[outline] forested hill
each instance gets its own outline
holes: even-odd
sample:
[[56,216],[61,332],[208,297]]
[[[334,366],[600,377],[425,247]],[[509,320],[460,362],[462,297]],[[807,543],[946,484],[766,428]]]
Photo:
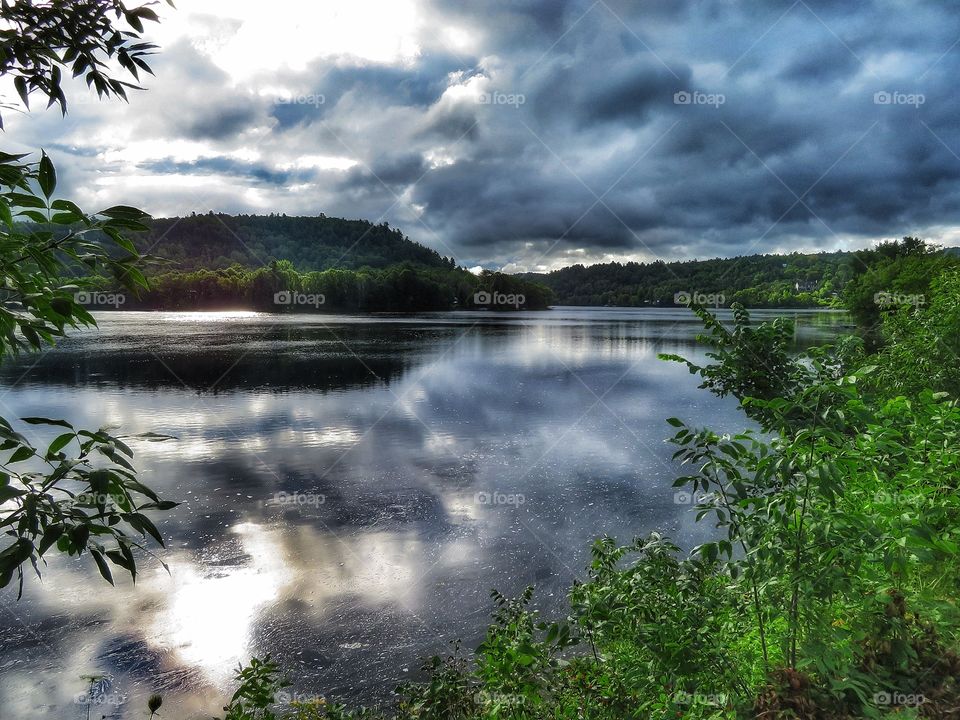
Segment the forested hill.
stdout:
[[545,274],[526,274],[527,278],[541,282],[554,290],[556,304],[635,306],[654,304],[673,305],[677,293],[723,295],[720,305],[740,302],[749,307],[778,306],[801,306],[830,304],[853,275],[851,264],[853,252],[834,252],[817,254],[755,255],[724,259],[643,263],[608,263],[589,266],[575,265]]
[[454,263],[433,250],[410,240],[400,231],[384,223],[375,225],[365,220],[350,220],[325,216],[303,217],[280,215],[232,215],[210,213],[179,218],[157,218],[152,221],[150,232],[136,241],[139,250],[173,263],[170,269],[185,270],[225,268],[237,264],[250,268],[263,266],[273,260],[290,260],[299,270],[382,268],[405,262],[436,268],[453,268]]

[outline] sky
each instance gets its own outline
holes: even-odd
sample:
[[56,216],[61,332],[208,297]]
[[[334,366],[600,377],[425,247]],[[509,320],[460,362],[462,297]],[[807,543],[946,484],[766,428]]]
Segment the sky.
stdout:
[[55,109],[5,115],[4,145],[23,150],[47,149],[58,166],[62,193],[88,210],[119,203],[136,205],[159,217],[199,212],[317,214],[386,222],[464,266],[529,271],[608,261],[709,258],[757,253],[849,249],[912,233],[946,245],[960,244],[960,138],[960,12],[941,0],[399,0],[269,0],[179,0],[176,9],[156,6],[163,21],[146,32],[161,48],[143,90],[129,100],[100,102],[76,82],[66,119]]

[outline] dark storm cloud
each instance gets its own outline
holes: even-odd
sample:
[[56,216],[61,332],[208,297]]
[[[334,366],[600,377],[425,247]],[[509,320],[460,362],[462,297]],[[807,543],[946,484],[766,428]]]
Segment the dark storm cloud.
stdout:
[[372,166],[356,166],[350,170],[339,186],[344,190],[372,187],[378,189],[384,186],[391,188],[403,188],[417,181],[429,169],[420,154],[410,153],[397,156],[379,158]]
[[211,104],[191,116],[175,114],[174,129],[181,137],[197,140],[203,139],[220,140],[231,137],[248,129],[254,124],[259,114],[256,108],[241,101],[237,103],[230,101],[224,105]]
[[446,89],[448,73],[459,71],[472,71],[471,62],[441,53],[425,56],[409,68],[371,64],[328,67],[325,63],[314,63],[295,83],[304,91],[276,98],[271,114],[279,121],[279,130],[303,123],[308,124],[322,120],[346,97],[360,103],[368,102],[425,109],[434,104]]
[[429,0],[425,5],[437,11],[442,22],[454,21],[464,23],[489,36],[492,45],[498,45],[502,41],[508,48],[514,44],[535,41],[552,43],[566,28],[567,23],[576,19],[568,17],[577,4],[571,0],[489,0],[483,3],[466,3],[461,0]]
[[[480,138],[495,137],[458,168],[437,170],[418,185],[415,196],[472,257],[507,257],[520,239],[544,248],[558,241],[557,249],[580,247],[598,253],[627,248],[675,257],[678,234],[720,255],[790,244],[816,247],[858,237],[890,236],[960,221],[960,137],[957,120],[960,102],[950,94],[950,78],[960,66],[960,51],[947,52],[960,32],[958,19],[929,3],[897,7],[821,1],[753,12],[747,3],[692,3],[652,13],[660,38],[631,23],[637,16],[612,17],[607,6],[597,8],[566,35],[539,68],[526,71],[533,50],[517,45],[515,61],[521,72],[509,90],[528,94],[529,103],[480,124]],[[501,153],[499,145],[507,134],[528,140],[523,153]],[[618,178],[619,185],[583,218],[580,214]],[[680,89],[704,99],[677,105],[673,96]],[[714,24],[696,22],[707,14]]]
[[670,110],[674,94],[690,87],[690,73],[685,69],[681,77],[658,65],[640,64],[634,60],[606,77],[604,82],[593,85],[590,92],[579,101],[579,114],[586,125],[598,122],[619,121],[630,124],[644,124],[655,110]]
[[848,48],[833,38],[826,38],[809,47],[803,48],[794,55],[782,75],[782,79],[805,83],[820,83],[824,84],[845,79],[860,70],[860,62]]
[[[573,256],[707,257],[779,249],[833,247],[960,225],[960,98],[953,89],[960,70],[960,14],[936,0],[905,2],[810,0],[758,3],[751,0],[493,0],[484,4],[444,0],[420,0],[417,52],[393,62],[332,55],[255,76],[248,88],[186,41],[164,48],[150,107],[137,122],[151,136],[204,143],[203,159],[155,159],[137,166],[147,172],[214,175],[262,190],[255,209],[235,192],[231,210],[315,211],[388,220],[411,236],[467,264],[531,266]],[[355,162],[345,169],[290,171],[304,155]],[[280,185],[311,183],[309,193],[281,192]],[[288,97],[263,89],[285,87]]]
[[304,182],[312,179],[313,173],[309,171],[281,171],[263,163],[245,162],[223,157],[212,157],[188,162],[169,159],[141,162],[137,166],[143,169],[162,174],[212,174],[236,178],[250,178],[264,183],[280,186],[292,182]]
[[477,138],[479,133],[478,129],[480,121],[473,106],[466,107],[445,108],[434,114],[418,135],[427,141],[436,140],[458,141],[464,139],[472,140]]

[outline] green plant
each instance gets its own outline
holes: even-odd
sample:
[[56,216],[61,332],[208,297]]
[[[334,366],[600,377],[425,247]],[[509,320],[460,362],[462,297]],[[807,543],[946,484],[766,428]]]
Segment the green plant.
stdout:
[[[149,536],[163,544],[159,532],[143,511],[173,508],[137,479],[131,461],[133,451],[120,437],[105,430],[78,430],[62,419],[24,418],[25,424],[65,429],[43,448],[0,418],[0,452],[10,453],[0,464],[0,527],[7,541],[0,551],[0,588],[8,585],[16,574],[22,592],[24,563],[30,562],[38,574],[45,554],[52,548],[70,555],[90,554],[103,577],[113,583],[111,564],[137,576],[133,549],[144,547],[140,540]],[[51,159],[43,151],[34,162],[27,155],[0,153],[0,357],[27,350],[39,350],[64,336],[66,329],[97,324],[82,302],[84,284],[71,279],[81,273],[109,275],[128,292],[135,293],[147,283],[137,266],[143,260],[125,233],[144,230],[145,212],[126,206],[113,206],[89,215],[71,201],[57,197],[57,172]],[[149,68],[144,59],[154,46],[135,42],[143,29],[142,20],[156,20],[156,13],[146,6],[128,8],[117,0],[99,0],[81,3],[45,2],[3,3],[0,13],[4,26],[0,31],[0,77],[11,79],[25,108],[32,93],[39,92],[66,111],[66,99],[61,87],[61,68],[69,67],[76,74],[84,73],[99,95],[124,95],[129,84],[110,75],[107,61],[113,58],[135,78]],[[123,20],[131,29],[122,31],[110,17]],[[163,436],[149,434],[145,439],[160,440]],[[44,223],[37,229],[23,222]]]
[[281,678],[278,666],[268,655],[262,659],[252,658],[249,665],[239,667],[234,675],[239,684],[228,705],[224,707],[225,713],[224,720],[274,720],[278,717],[273,708],[278,693],[291,684]]

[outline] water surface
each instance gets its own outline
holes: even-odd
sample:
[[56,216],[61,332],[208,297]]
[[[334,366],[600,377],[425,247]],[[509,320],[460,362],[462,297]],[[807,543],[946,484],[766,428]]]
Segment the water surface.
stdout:
[[[177,436],[165,444],[133,442],[137,466],[147,484],[183,505],[156,518],[169,547],[160,553],[171,573],[144,557],[136,587],[122,579],[111,589],[90,564],[52,559],[42,581],[30,576],[21,601],[9,590],[0,595],[0,703],[3,717],[86,718],[84,675],[104,675],[90,717],[142,718],[146,695],[161,692],[165,718],[209,717],[222,707],[236,663],[270,651],[295,681],[291,695],[325,695],[369,703],[387,700],[396,683],[418,677],[421,658],[444,651],[455,637],[472,647],[480,641],[490,613],[489,589],[515,594],[535,584],[535,602],[545,615],[563,616],[566,591],[575,578],[583,578],[591,540],[606,533],[624,541],[660,529],[688,547],[710,530],[694,525],[689,505],[675,502],[668,415],[731,432],[747,425],[732,401],[711,397],[682,366],[657,360],[660,351],[704,359],[696,319],[687,310],[558,308],[548,312],[505,314],[465,312],[399,316],[272,315],[252,313],[104,313],[99,328],[75,333],[54,350],[0,367],[0,412],[7,418],[37,415],[66,418],[79,427],[120,426],[125,433],[154,432]],[[797,346],[826,341],[845,325],[836,312],[780,312],[798,318]],[[27,425],[22,429],[39,444],[46,436]]]

